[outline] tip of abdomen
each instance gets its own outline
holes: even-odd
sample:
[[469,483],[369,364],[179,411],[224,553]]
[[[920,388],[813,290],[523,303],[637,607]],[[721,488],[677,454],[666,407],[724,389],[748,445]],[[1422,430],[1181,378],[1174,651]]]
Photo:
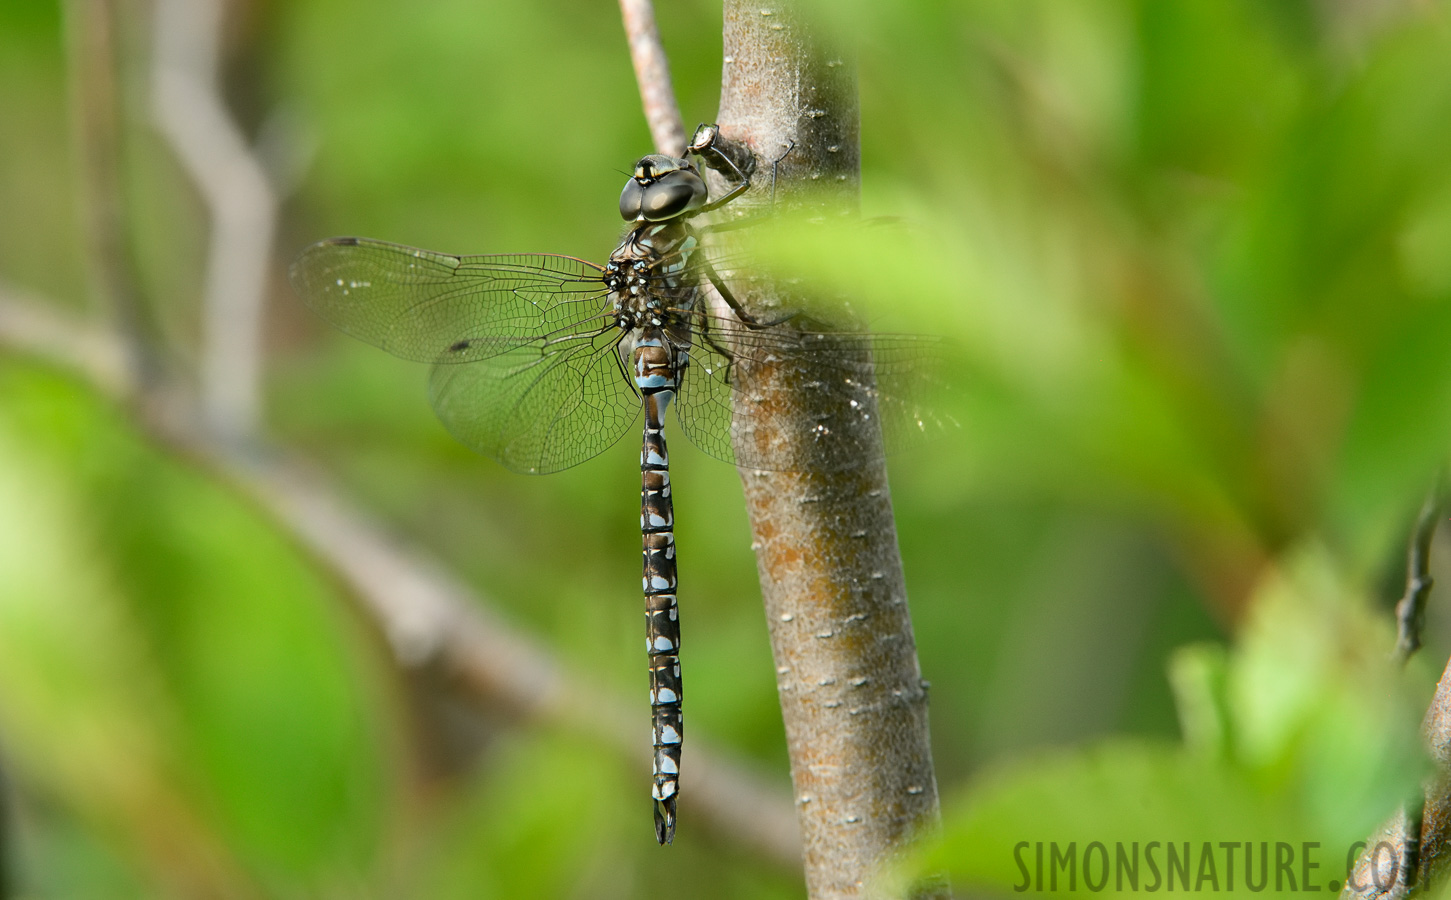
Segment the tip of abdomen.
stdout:
[[675,829],[676,807],[676,798],[672,797],[667,799],[654,801],[654,812],[655,830],[658,843],[663,846],[672,843]]

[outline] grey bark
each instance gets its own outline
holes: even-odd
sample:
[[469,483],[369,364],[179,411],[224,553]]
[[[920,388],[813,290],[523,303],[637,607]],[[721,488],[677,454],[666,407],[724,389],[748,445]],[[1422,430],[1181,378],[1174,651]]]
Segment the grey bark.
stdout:
[[[740,370],[736,403],[778,407],[798,424],[769,435],[736,433],[736,442],[763,440],[791,444],[786,457],[806,461],[799,472],[740,470],[749,511],[787,736],[809,896],[817,899],[877,896],[873,878],[920,834],[935,827],[940,815],[928,733],[926,686],[918,665],[884,463],[834,459],[812,439],[813,425],[829,414],[802,384],[803,368],[767,363]],[[734,212],[768,203],[827,217],[856,213],[859,189],[858,112],[853,68],[835,52],[818,44],[800,8],[793,3],[762,4],[725,0],[723,95],[718,120],[725,138],[743,143],[756,153],[758,187],[731,206]],[[785,305],[770,289],[743,290],[738,299],[757,313]],[[881,444],[878,434],[840,442],[844,445]],[[946,896],[945,886],[923,888],[917,896]]]

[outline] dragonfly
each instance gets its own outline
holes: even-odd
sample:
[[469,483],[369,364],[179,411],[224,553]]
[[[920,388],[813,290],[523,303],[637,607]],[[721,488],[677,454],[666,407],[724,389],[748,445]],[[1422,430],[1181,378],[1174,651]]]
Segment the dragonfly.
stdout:
[[[934,419],[924,404],[920,364],[933,353],[933,338],[803,328],[804,315],[764,322],[747,312],[701,246],[713,227],[696,218],[730,204],[751,186],[750,165],[738,164],[715,125],[702,125],[681,157],[653,154],[639,158],[620,196],[619,211],[628,229],[604,266],[569,256],[540,254],[450,255],[352,236],[327,239],[304,249],[290,269],[290,281],[308,306],[342,331],[406,359],[430,363],[429,401],[448,430],[462,443],[516,472],[538,474],[560,471],[594,457],[615,443],[643,413],[641,524],[653,752],[652,795],[656,842],[670,844],[676,828],[683,726],[676,554],[672,491],[663,419],[672,404],[680,430],[705,453],[746,468],[789,471],[805,467],[800,442],[772,440],[772,435],[797,426],[776,406],[741,402],[743,376],[751,366],[770,366],[800,380],[828,412],[817,417],[805,446],[837,445],[813,458],[865,463],[880,457],[884,446],[861,427],[874,417],[894,447],[928,431]],[[727,190],[712,199],[700,164],[725,175]],[[724,302],[709,303],[707,282]]]

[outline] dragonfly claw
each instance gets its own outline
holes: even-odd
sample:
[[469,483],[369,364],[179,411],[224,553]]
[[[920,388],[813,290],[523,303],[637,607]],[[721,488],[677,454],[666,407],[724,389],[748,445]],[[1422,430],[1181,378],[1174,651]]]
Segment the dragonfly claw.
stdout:
[[672,797],[662,801],[654,801],[654,818],[657,843],[663,846],[672,843],[675,830],[676,797]]

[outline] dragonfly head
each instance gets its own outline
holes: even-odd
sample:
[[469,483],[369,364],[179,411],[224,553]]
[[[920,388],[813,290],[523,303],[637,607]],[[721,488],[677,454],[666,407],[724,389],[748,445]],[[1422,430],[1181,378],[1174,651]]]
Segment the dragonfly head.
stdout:
[[655,154],[640,158],[632,176],[625,186],[620,199],[620,213],[626,221],[661,222],[678,217],[703,205],[707,198],[707,188],[694,164],[690,160]]

